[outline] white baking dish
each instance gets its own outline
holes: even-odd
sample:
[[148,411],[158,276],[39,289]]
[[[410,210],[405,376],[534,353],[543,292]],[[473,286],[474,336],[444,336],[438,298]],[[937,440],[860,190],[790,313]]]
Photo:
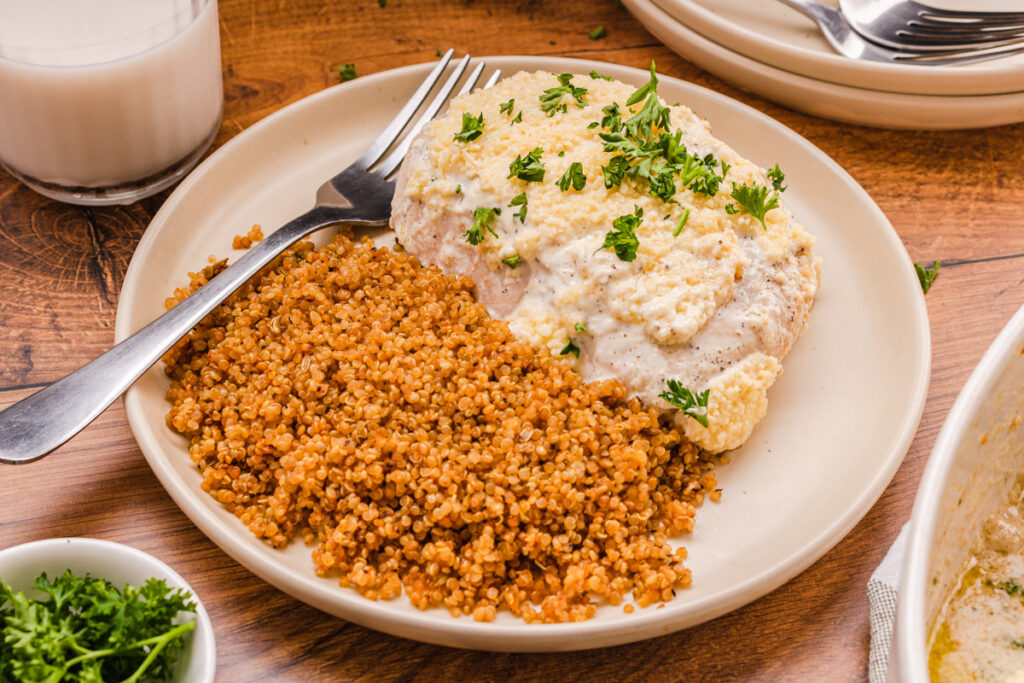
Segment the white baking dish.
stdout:
[[1019,473],[1024,471],[1024,426],[1018,426],[1024,413],[1024,308],[1019,310],[1001,332],[975,369],[946,418],[923,475],[912,512],[906,555],[901,577],[889,681],[915,682],[928,680],[928,633],[947,595],[957,583],[986,518],[1004,502]]

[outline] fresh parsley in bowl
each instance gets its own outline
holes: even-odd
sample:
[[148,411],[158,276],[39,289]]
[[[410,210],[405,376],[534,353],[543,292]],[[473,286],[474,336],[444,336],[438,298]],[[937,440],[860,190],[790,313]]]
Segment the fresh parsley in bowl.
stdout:
[[29,543],[0,551],[0,681],[213,681],[215,650],[209,618],[198,599],[181,577],[162,562],[134,548],[110,542],[84,538],[60,538]]

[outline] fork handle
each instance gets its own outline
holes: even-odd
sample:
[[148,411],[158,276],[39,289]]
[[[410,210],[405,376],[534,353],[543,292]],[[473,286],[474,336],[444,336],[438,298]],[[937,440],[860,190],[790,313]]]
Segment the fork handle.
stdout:
[[[812,0],[777,0],[780,2],[800,12],[813,20],[823,29],[824,36],[841,54],[847,54],[842,43],[847,40],[852,32],[852,30],[839,11],[833,8],[824,6]],[[863,41],[857,40],[857,44]]]
[[812,3],[805,0],[777,0],[783,3],[813,19],[817,20],[818,16],[814,11],[812,5],[817,3]]
[[338,207],[318,206],[287,223],[258,243],[234,263],[177,305],[109,350],[72,373],[0,412],[0,463],[25,463],[42,457],[64,443],[91,422],[212,310],[288,247],[314,231],[332,224],[354,219],[352,210]]

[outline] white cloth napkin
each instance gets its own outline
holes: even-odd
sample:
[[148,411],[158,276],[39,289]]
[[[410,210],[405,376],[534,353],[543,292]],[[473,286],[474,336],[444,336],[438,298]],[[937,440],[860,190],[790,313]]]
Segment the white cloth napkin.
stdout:
[[870,632],[870,648],[868,674],[870,683],[885,683],[897,603],[900,573],[906,545],[907,524],[905,524],[883,560],[871,576],[867,584],[867,592],[869,604]]

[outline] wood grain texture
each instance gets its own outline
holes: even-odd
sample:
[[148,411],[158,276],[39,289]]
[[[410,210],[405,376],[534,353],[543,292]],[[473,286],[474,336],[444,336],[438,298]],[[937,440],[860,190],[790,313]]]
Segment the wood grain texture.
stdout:
[[[877,504],[847,537],[808,570],[768,596],[702,626],[641,643],[589,652],[533,655],[468,652],[416,643],[373,632],[324,614],[264,584],[207,540],[172,502],[145,463],[118,403],[55,454],[28,466],[0,466],[0,547],[57,535],[85,535],[130,543],[171,563],[202,595],[217,634],[219,681],[246,681],[571,679],[576,680],[856,681],[866,678],[868,639],[865,582],[908,517],[921,472],[946,412],[978,359],[1024,298],[1024,126],[942,133],[885,131],[835,123],[791,111],[727,85],[662,46],[612,0],[513,1],[389,0],[382,9],[376,0],[220,1],[226,114],[215,147],[281,107],[337,82],[336,65],[353,62],[362,75],[433,59],[437,49],[450,47],[475,54],[528,54],[584,57],[641,67],[656,59],[659,70],[729,95],[782,121],[825,151],[856,178],[890,218],[913,260],[946,263],[927,298],[933,343],[933,375],[923,420],[903,465]],[[53,203],[0,173],[0,407],[69,372],[110,346],[118,292],[133,248],[166,194],[126,208],[86,209]],[[608,37],[594,42],[586,34],[603,24]]]

